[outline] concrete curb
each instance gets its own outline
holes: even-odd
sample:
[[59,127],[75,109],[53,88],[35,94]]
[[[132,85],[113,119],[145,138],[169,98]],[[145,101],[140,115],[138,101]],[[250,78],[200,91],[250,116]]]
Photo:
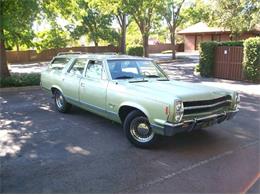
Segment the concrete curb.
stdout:
[[14,87],[0,88],[0,93],[5,92],[16,92],[23,91],[38,90],[42,88],[39,86],[25,86],[23,87]]

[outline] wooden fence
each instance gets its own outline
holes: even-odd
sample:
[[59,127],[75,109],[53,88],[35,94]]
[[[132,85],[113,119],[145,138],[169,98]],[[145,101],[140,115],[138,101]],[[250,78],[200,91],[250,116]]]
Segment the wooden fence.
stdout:
[[[33,62],[48,61],[50,60],[60,52],[67,52],[71,51],[78,52],[76,51],[93,53],[112,52],[119,52],[119,48],[111,45],[109,46],[100,46],[96,48],[94,47],[73,47],[67,48],[51,49],[43,50],[42,52],[38,53],[34,50],[20,51],[7,51],[7,59],[8,63],[28,63]],[[171,48],[171,44],[158,44],[154,45],[149,45],[149,53],[159,53],[166,50],[170,50]],[[176,47],[176,51],[182,51],[185,49],[184,48],[183,44],[177,44]]]
[[[172,45],[169,43],[165,44],[163,44],[149,45],[148,52],[151,53],[161,53],[163,51],[170,50],[172,49]],[[180,44],[176,44],[175,49],[178,52],[183,52],[184,50],[184,44],[182,43]]]
[[34,50],[20,51],[7,51],[7,59],[8,63],[27,63],[31,62],[48,61],[50,60],[60,52],[67,52],[72,51],[76,52],[76,51],[93,53],[112,52],[118,52],[118,47],[112,46],[100,46],[96,48],[94,47],[75,47],[65,48],[51,49],[43,50],[42,52],[38,53]]
[[218,46],[215,51],[215,57],[214,76],[217,78],[227,79],[234,80],[243,80],[243,64],[242,66],[243,58],[243,47],[235,46]]

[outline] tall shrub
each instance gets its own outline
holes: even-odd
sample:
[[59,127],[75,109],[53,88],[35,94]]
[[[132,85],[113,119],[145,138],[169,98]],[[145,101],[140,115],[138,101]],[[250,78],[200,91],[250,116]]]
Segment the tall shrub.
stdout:
[[244,41],[244,54],[243,63],[244,71],[244,75],[247,80],[250,80],[255,82],[259,82],[260,80],[260,37],[255,37],[257,38],[250,38]]
[[206,77],[212,77],[214,72],[213,73],[214,67],[214,61],[215,53],[215,49],[218,44],[217,42],[203,42],[201,43],[200,44],[200,53],[199,68],[201,76]]

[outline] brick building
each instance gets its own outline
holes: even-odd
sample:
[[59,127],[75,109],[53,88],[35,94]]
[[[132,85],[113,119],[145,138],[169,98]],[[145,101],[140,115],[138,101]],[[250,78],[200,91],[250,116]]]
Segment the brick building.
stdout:
[[193,51],[198,50],[199,43],[205,41],[227,41],[238,40],[242,40],[246,39],[250,37],[260,36],[260,28],[259,26],[257,27],[253,30],[242,34],[238,37],[235,38],[235,39],[230,36],[231,32],[222,28],[216,27],[209,27],[206,23],[200,22],[180,31],[176,34],[183,35],[184,37],[184,50],[187,51]]

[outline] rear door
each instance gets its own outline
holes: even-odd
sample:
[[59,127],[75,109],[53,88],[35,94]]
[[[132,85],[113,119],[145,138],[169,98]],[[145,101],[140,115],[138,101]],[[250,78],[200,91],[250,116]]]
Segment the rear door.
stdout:
[[106,95],[108,82],[106,70],[105,70],[103,62],[98,60],[89,60],[86,69],[85,74],[82,78],[80,82],[80,101],[84,107],[98,114],[105,115],[106,115]]
[[67,100],[74,102],[79,102],[79,91],[80,81],[83,75],[83,73],[88,61],[87,59],[80,58],[75,60],[67,71],[63,76],[62,80],[62,84],[63,94]]

